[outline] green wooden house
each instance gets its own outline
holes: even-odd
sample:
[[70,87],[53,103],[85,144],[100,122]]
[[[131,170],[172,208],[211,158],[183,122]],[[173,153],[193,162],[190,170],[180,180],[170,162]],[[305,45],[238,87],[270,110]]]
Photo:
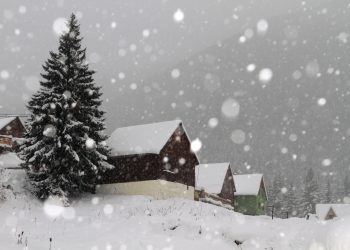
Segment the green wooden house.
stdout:
[[266,215],[266,207],[268,199],[263,177],[263,174],[248,174],[246,175],[234,175],[234,181],[236,189],[235,195],[234,202],[235,211],[248,215]]

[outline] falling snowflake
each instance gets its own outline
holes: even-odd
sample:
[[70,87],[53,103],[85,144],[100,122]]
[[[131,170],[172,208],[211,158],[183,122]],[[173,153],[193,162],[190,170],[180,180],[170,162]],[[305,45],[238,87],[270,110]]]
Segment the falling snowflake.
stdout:
[[315,60],[308,62],[308,64],[306,66],[305,70],[308,76],[311,77],[318,77],[320,73],[320,68],[319,64],[317,60]]
[[85,142],[86,148],[92,150],[96,148],[96,144],[95,140],[91,139],[93,138],[88,138]]
[[245,142],[246,138],[245,132],[239,129],[235,130],[234,130],[231,135],[231,140],[236,144],[241,144]]
[[265,69],[260,70],[259,74],[259,78],[260,82],[265,83],[266,83],[270,82],[273,76],[273,74],[272,70],[268,68],[263,68]]
[[298,138],[296,134],[291,134],[290,133],[289,140],[293,142],[297,141]]
[[284,148],[281,148],[281,153],[284,154],[288,153],[288,149],[286,147],[282,147]]
[[326,105],[327,101],[325,98],[319,98],[317,102],[317,103],[319,106],[323,106]]
[[175,79],[180,77],[180,70],[178,69],[173,69],[171,72],[172,79],[173,77]]
[[135,83],[131,83],[130,86],[131,91],[132,90],[136,90],[137,88],[137,84]]
[[268,28],[268,26],[269,26],[267,21],[264,19],[262,19],[258,21],[257,24],[256,29],[257,27],[257,32],[260,34],[265,34],[267,32]]
[[211,128],[215,128],[218,124],[218,119],[216,118],[210,118],[208,122],[208,126]]
[[239,39],[240,44],[241,43],[245,43],[247,39],[245,36],[240,36]]
[[43,131],[43,135],[47,137],[52,137],[50,138],[56,137],[57,131],[56,127],[50,124],[49,124],[45,126]]
[[191,142],[191,149],[193,152],[197,152],[201,149],[202,145],[202,142],[197,138]]
[[111,25],[110,25],[112,29],[115,29],[117,27],[117,23],[113,21],[112,23],[111,21]]
[[325,158],[322,162],[322,165],[325,167],[327,167],[331,165],[332,164],[332,160],[328,158],[326,160]]
[[178,9],[174,12],[173,17],[174,21],[178,23],[182,22],[184,19],[184,12],[180,9]]
[[10,76],[9,72],[6,70],[2,70],[0,73],[0,77],[4,80],[8,79]]
[[20,6],[19,7],[18,12],[21,14],[25,14],[27,11],[26,7],[22,5]]
[[63,97],[66,99],[70,99],[71,97],[71,92],[67,90],[65,92],[64,90]]
[[150,35],[150,31],[147,29],[143,30],[142,33],[143,37],[149,37]]
[[228,118],[235,118],[239,115],[240,109],[240,105],[236,100],[232,98],[228,98],[227,101],[226,99],[222,105],[221,110],[224,116]]
[[55,218],[56,217],[60,216],[64,211],[64,205],[62,201],[59,197],[50,197],[44,202],[43,209],[44,211],[47,216]]
[[53,26],[52,26],[54,33],[58,36],[60,36],[68,32],[69,31],[69,27],[67,25],[67,19],[62,17],[59,18],[58,18],[53,22]]
[[251,64],[247,65],[246,69],[248,72],[252,72],[256,69],[256,65],[254,64]]

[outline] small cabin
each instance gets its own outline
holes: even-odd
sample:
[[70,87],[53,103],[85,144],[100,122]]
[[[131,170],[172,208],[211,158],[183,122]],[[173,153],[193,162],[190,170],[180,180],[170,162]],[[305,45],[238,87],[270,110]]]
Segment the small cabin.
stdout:
[[9,116],[1,117],[0,115],[0,154],[4,152],[5,151],[9,151],[16,150],[18,145],[19,140],[21,140],[24,136],[25,128],[22,122],[18,116]]
[[201,201],[227,207],[232,207],[234,199],[234,192],[236,191],[233,176],[229,162],[224,163],[219,163],[201,164],[196,167],[196,179],[195,196],[195,200]]
[[263,176],[262,174],[247,174],[245,175],[234,175],[234,180],[236,189],[234,203],[235,211],[248,215],[266,215],[266,207],[268,199]]
[[331,220],[337,217],[340,218],[347,216],[350,216],[350,204],[316,204],[316,217],[320,220]]
[[107,144],[111,149],[111,155],[109,161],[115,168],[107,171],[101,178],[96,192],[107,194],[142,195],[147,195],[159,199],[164,199],[172,197],[178,197],[194,199],[195,175],[195,166],[199,164],[196,154],[191,151],[191,142],[181,120],[163,122],[118,128],[113,132],[107,142]]

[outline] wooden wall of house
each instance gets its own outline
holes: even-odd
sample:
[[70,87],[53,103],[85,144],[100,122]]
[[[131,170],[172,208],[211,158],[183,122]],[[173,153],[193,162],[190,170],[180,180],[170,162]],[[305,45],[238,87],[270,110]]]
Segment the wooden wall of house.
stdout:
[[[193,187],[195,186],[195,167],[198,163],[197,157],[191,152],[189,140],[181,125],[179,126],[159,154],[154,154],[132,155],[113,157],[110,158],[110,163],[116,167],[112,170],[109,170],[101,177],[100,184],[105,184],[152,180],[163,179],[168,181],[181,183]],[[181,159],[186,159],[183,165]]]
[[112,157],[109,160],[110,163],[115,166],[115,168],[104,173],[101,179],[101,184],[121,183],[125,182],[142,181],[159,179],[159,155],[155,154],[145,154],[141,155],[131,155]]
[[263,191],[262,190],[264,189],[260,189],[258,195],[245,195],[235,196],[234,203],[235,211],[248,215],[264,215],[266,214],[266,210],[267,200],[265,195]]
[[[199,164],[198,160],[195,154],[191,150],[191,143],[184,130],[181,124],[175,131],[168,141],[164,148],[160,151],[161,165],[161,178],[169,181],[181,183],[190,186],[195,187],[195,166]],[[167,162],[163,161],[167,158]]]
[[220,192],[219,196],[225,199],[228,199],[232,201],[234,200],[234,196],[235,188],[234,181],[230,166],[229,166],[225,176],[221,192]]
[[243,214],[250,215],[259,215],[264,214],[258,209],[258,205],[257,196],[251,195],[241,195],[237,196],[236,194],[234,201],[234,208],[236,212],[239,212]]

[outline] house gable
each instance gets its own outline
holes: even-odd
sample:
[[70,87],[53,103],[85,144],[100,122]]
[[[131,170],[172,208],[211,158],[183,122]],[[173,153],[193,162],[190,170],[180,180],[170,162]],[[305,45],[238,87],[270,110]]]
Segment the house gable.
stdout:
[[25,130],[25,128],[23,124],[19,118],[17,117],[9,117],[5,118],[0,118],[0,135],[6,135],[18,138],[22,138],[24,134]]
[[267,202],[268,198],[265,185],[264,178],[262,177],[260,186],[258,195],[259,195],[264,199],[265,199]]
[[229,165],[224,179],[221,191],[219,195],[221,197],[225,199],[229,199],[233,201],[234,197],[234,192],[236,191],[235,186],[234,180],[230,165]]
[[350,204],[316,204],[315,209],[316,207],[316,217],[317,215],[318,219],[323,220],[333,219],[335,217],[340,217],[338,218],[349,216],[350,214]]
[[17,117],[6,117],[4,118],[0,118],[0,153],[3,153],[3,151],[7,151],[18,150],[19,141],[24,137],[25,128],[21,120]]
[[181,122],[179,125],[166,143],[160,152],[160,168],[159,170],[161,179],[164,179],[169,181],[181,183],[190,186],[195,187],[195,166],[199,164],[198,159],[195,153],[191,151],[191,143],[189,138]]
[[[159,151],[159,153],[153,153],[131,154],[127,151],[125,155],[118,155],[110,157],[109,162],[115,166],[115,168],[106,172],[100,179],[100,184],[123,183],[128,182],[145,181],[162,179],[168,181],[175,182],[194,187],[195,183],[195,172],[194,167],[198,164],[198,160],[196,156],[191,150],[190,145],[190,141],[183,127],[181,121],[168,136],[164,142],[163,146]],[[160,131],[159,124],[156,125],[158,131]],[[117,147],[122,148],[122,147],[117,145]],[[154,148],[152,145],[152,151]]]
[[338,216],[336,214],[332,207],[330,207],[329,212],[328,210],[326,217],[325,215],[325,220],[330,220]]

